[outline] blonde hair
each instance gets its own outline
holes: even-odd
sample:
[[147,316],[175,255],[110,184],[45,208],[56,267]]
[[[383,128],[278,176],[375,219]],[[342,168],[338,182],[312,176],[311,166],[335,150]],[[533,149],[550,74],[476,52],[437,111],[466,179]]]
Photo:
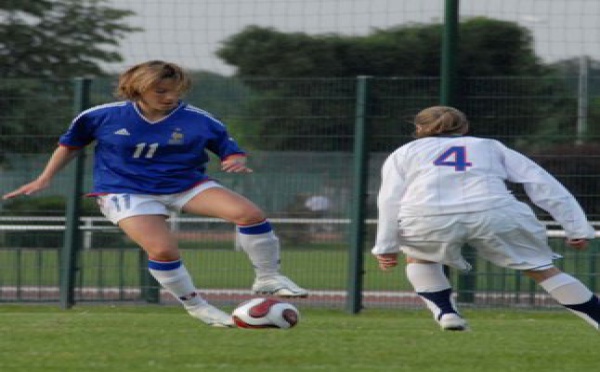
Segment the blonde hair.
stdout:
[[120,75],[117,88],[115,94],[118,98],[132,100],[137,100],[140,96],[143,93],[161,81],[167,79],[171,79],[176,82],[178,91],[182,94],[186,93],[191,87],[191,80],[186,72],[179,66],[175,64],[158,60],[153,60],[136,65],[130,68]]
[[464,134],[468,131],[469,123],[464,113],[452,107],[444,106],[433,106],[420,111],[413,120],[416,127],[415,137],[420,138],[444,134]]

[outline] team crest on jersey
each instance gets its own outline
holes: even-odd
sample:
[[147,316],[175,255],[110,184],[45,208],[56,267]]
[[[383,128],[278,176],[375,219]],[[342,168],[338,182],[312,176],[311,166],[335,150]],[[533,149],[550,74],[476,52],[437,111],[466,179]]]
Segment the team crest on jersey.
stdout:
[[179,132],[182,130],[179,128],[177,128],[171,135],[171,137],[168,142],[170,144],[179,145],[184,143],[184,137],[183,133]]

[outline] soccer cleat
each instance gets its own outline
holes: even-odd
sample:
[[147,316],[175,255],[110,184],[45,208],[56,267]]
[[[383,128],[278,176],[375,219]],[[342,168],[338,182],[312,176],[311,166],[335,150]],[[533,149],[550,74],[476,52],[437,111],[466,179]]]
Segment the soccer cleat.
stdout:
[[235,327],[235,323],[230,315],[207,303],[202,304],[190,307],[186,307],[186,309],[191,316],[200,320],[208,325],[215,327],[219,327],[226,328]]
[[255,281],[252,287],[252,293],[260,295],[272,295],[285,298],[304,297],[308,297],[308,291],[298,286],[288,278],[282,275],[275,275],[270,277],[259,279]]
[[466,331],[469,329],[466,320],[455,313],[446,313],[441,315],[441,317],[437,320],[442,330],[449,331]]

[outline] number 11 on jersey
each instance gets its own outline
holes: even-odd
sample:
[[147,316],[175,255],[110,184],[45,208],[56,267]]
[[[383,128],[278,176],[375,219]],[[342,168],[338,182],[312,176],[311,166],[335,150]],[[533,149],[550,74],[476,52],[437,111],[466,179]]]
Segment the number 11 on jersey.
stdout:
[[152,158],[157,149],[159,145],[159,143],[154,143],[149,145],[147,152],[146,150],[145,152],[147,143],[140,143],[136,145],[136,149],[133,155],[133,158],[141,158],[139,157],[143,156],[146,158]]

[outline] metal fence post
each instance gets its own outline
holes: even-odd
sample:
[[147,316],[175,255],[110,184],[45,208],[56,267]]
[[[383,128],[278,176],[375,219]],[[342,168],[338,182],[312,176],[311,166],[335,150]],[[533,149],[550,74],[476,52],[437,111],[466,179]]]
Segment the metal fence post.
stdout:
[[[457,101],[457,67],[456,63],[457,59],[457,51],[459,35],[459,6],[460,0],[445,0],[445,16],[442,48],[440,100],[440,104],[450,106],[454,106]],[[466,256],[473,258],[472,262],[473,268],[470,273],[459,273],[457,286],[458,292],[457,300],[460,302],[466,302],[470,303],[474,302],[476,285],[476,279],[475,254],[473,249],[464,245],[463,250]],[[449,276],[449,268],[444,266],[444,270]]]
[[458,40],[459,22],[459,0],[445,0],[445,18],[442,38],[441,75],[441,89],[440,104],[451,106],[455,104],[456,98],[456,91],[457,69],[456,65]]
[[[75,304],[75,296],[76,272],[78,269],[78,253],[81,242],[81,234],[79,226],[80,208],[85,162],[85,150],[82,150],[78,156],[74,160],[74,166],[72,172],[72,182],[70,182],[67,197],[64,243],[61,254],[60,269],[60,308],[67,309],[71,307]],[[77,114],[89,107],[90,101],[90,95],[91,79],[83,78],[77,78],[75,81],[74,104],[74,111]]]
[[366,228],[365,224],[368,168],[368,134],[366,128],[366,121],[369,77],[360,75],[357,79],[356,108],[354,150],[354,180],[352,192],[351,223],[350,233],[351,237],[349,276],[346,305],[347,312],[358,313],[362,307],[362,293],[364,269],[364,240]]

